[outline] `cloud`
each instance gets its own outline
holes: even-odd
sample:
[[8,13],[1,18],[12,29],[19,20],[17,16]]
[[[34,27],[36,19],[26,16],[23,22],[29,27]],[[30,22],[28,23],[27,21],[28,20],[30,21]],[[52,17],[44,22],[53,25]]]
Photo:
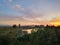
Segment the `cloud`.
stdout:
[[60,22],[60,18],[54,18],[49,22]]
[[[42,21],[47,20],[51,20],[56,17],[59,17],[60,17],[59,14],[59,12],[52,12],[48,11],[48,13],[45,9],[45,11],[39,8],[38,9],[34,8],[36,7],[30,6],[26,8],[24,7],[20,4],[16,4],[15,6],[12,6],[12,8],[20,13],[22,13],[24,18],[24,19],[35,20],[35,19],[38,20],[44,20]],[[57,16],[57,15],[58,15],[59,16]]]
[[[21,16],[23,17],[16,17],[11,19],[18,20],[19,20],[23,22],[25,21],[29,22],[33,21],[31,22],[39,24],[40,22],[42,24],[49,23],[50,25],[49,21],[56,17],[60,17],[59,14],[60,16],[60,12],[58,12],[52,11],[52,12],[49,10],[51,6],[52,5],[47,4],[49,3],[45,4],[47,2],[42,1],[45,3],[40,3],[42,4],[38,3],[39,5],[38,6],[34,4],[35,5],[31,6],[30,5],[26,7],[24,7],[20,4],[12,5],[12,9],[16,11],[17,11],[22,14]],[[9,2],[12,2],[14,0],[9,0]],[[36,1],[38,0],[34,0]],[[40,1],[41,1],[42,0],[40,0]],[[41,5],[42,5],[42,6],[41,7]],[[34,6],[35,6],[35,7],[34,8]],[[48,8],[48,6],[49,6],[49,7]],[[36,9],[36,7],[37,7],[37,8]],[[51,8],[51,10],[52,10],[52,9]]]
[[17,17],[13,16],[14,17],[3,14],[0,14],[0,24],[2,25],[6,24],[5,25],[9,24],[7,25],[19,24],[25,25],[25,24],[29,25],[27,24],[31,24],[33,23],[25,19],[21,16],[15,16]]
[[14,5],[16,6],[12,6],[13,9],[18,11],[19,12],[23,14],[23,18],[26,20],[33,21],[33,20],[37,20],[41,21],[43,19],[40,17],[44,16],[44,14],[40,12],[40,11],[33,8],[34,7],[22,8],[22,6],[18,4]]
[[13,9],[21,12],[25,10],[24,9],[21,5],[17,4],[14,6],[13,4],[12,9]]
[[59,26],[60,24],[60,18],[53,18],[50,22],[52,25]]
[[12,0],[8,0],[9,3],[10,1],[10,3],[14,1]]
[[[42,21],[47,20],[51,20],[56,17],[60,17],[59,14],[60,16],[60,14],[57,13],[60,13],[60,12],[56,11],[57,10],[59,9],[53,7],[58,6],[60,5],[56,5],[58,4],[55,2],[53,4],[53,0],[52,2],[50,2],[46,0],[47,1],[43,0],[34,0],[32,1],[37,3],[38,4],[33,3],[33,7],[32,5],[30,5],[26,7],[24,7],[20,4],[16,4],[15,7],[13,4],[12,8],[22,14],[23,14],[24,19],[35,20],[44,20]],[[51,3],[51,4],[50,5],[50,3]],[[55,4],[55,3],[56,3],[57,4]],[[52,12],[52,10],[53,10],[53,11]]]
[[15,16],[17,17],[13,16],[12,17],[4,14],[1,15],[0,16],[0,22],[1,20],[0,24],[11,24],[11,25],[15,24],[28,25],[36,25],[34,24],[39,25],[48,25],[46,24],[51,25],[60,25],[60,18],[55,18],[49,21],[47,20],[44,21],[40,19],[42,18],[37,18],[39,17],[35,18],[29,18],[22,16]]
[[26,20],[23,16],[9,16],[6,14],[0,14],[0,21],[18,21],[25,22],[23,21],[28,21],[30,20]]

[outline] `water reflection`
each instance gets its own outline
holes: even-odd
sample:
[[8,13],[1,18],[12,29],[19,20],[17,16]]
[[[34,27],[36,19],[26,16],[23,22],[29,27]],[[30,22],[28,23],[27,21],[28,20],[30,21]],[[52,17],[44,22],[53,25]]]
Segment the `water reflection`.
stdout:
[[21,31],[26,32],[29,34],[31,34],[32,29],[24,29]]

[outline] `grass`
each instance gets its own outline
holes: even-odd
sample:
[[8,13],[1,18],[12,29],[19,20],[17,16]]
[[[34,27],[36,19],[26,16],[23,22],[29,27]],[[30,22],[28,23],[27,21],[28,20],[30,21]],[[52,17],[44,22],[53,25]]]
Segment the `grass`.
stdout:
[[10,37],[14,37],[13,38],[21,34],[21,29],[19,28],[0,28],[0,35],[6,35]]

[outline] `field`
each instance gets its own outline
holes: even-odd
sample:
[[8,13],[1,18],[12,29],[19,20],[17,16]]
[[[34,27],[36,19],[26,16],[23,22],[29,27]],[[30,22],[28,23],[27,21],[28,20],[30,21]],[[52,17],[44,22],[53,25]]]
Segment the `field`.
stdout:
[[[59,41],[60,43],[60,34],[59,36],[60,31],[60,27],[45,27],[43,28],[32,29],[31,34],[26,33],[28,32],[23,32],[22,34],[22,30],[24,29],[18,28],[0,28],[0,45],[60,45]],[[26,30],[26,29],[25,28],[25,30]],[[37,31],[36,32],[36,30],[37,30]]]

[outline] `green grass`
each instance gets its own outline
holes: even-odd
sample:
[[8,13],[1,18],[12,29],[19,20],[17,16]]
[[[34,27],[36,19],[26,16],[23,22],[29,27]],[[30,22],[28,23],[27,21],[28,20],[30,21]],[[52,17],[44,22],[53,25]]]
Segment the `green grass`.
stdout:
[[10,37],[15,38],[17,36],[21,34],[21,29],[19,28],[0,28],[0,35],[6,35]]

